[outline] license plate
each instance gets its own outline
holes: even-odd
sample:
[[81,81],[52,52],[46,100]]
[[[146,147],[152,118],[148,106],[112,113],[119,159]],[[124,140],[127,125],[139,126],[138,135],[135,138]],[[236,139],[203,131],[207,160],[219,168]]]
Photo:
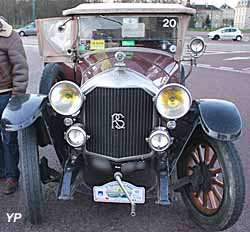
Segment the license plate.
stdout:
[[[104,184],[103,186],[95,186],[93,189],[94,201],[98,202],[119,203],[130,203],[125,194],[116,181],[115,181]],[[126,189],[130,195],[133,202],[141,204],[145,203],[145,188],[143,187],[137,187],[127,182],[123,181],[123,183]]]

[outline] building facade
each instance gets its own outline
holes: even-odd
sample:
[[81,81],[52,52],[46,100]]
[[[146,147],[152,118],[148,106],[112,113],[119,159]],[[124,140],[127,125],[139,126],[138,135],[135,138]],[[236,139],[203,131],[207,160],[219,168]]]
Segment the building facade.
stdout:
[[220,8],[222,11],[222,18],[223,22],[222,22],[224,27],[229,26],[233,26],[234,24],[235,10],[233,8],[226,4],[223,4]]
[[189,6],[195,9],[196,9],[196,14],[192,19],[192,26],[196,28],[202,28],[206,29],[211,28],[218,28],[222,26],[223,24],[223,11],[213,5],[209,5],[207,4],[203,5],[193,4]]
[[250,0],[243,0],[239,1],[237,6],[236,7],[235,11],[234,26],[239,28],[242,29],[250,29]]

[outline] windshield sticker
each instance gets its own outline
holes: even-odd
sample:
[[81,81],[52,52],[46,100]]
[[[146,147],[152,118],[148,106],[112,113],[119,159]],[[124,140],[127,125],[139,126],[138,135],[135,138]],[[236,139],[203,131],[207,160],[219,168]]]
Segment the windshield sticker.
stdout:
[[103,40],[90,40],[90,50],[104,50],[105,48],[105,41]]
[[144,38],[145,36],[145,24],[143,23],[140,23],[136,24],[136,26],[132,26],[131,28],[131,24],[123,24],[122,29],[122,36],[123,38],[128,37],[130,37],[135,38],[133,37],[142,38],[140,37]]
[[127,46],[127,47],[131,46],[135,46],[135,40],[126,40],[122,41],[122,46]]
[[172,19],[166,18],[164,19],[163,20],[163,27],[166,28],[175,28],[177,26],[177,22],[176,19],[170,18]]
[[134,17],[133,18],[129,17],[131,18],[123,18],[123,25],[126,25],[124,26],[129,27],[133,29],[137,29],[138,27],[139,21],[138,23],[138,18]]
[[133,59],[133,57],[134,53],[132,52],[126,52],[126,59]]
[[80,44],[79,47],[79,52],[81,53],[85,52],[85,44]]

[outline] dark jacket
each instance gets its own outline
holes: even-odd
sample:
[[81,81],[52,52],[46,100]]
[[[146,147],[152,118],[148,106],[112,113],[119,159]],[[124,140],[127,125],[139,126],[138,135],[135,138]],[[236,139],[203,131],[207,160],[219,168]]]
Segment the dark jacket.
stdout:
[[13,31],[11,26],[7,24],[4,20],[0,18],[0,93],[12,90],[12,95],[16,95],[25,94],[28,82],[28,64],[27,64],[25,52],[23,47],[22,42],[18,34],[14,31]]

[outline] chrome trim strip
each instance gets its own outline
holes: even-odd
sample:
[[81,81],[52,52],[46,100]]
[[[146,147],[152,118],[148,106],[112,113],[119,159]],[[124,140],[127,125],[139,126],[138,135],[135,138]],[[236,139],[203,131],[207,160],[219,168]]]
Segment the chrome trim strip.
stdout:
[[[174,55],[166,51],[154,49],[153,48],[135,47],[115,47],[111,48],[107,48],[101,51],[104,53],[105,51],[105,53],[126,52],[147,53],[151,53],[166,56],[172,57],[174,60]],[[94,55],[100,53],[100,51],[96,50],[98,51],[92,51],[88,52],[85,54],[81,55],[80,59],[87,59],[89,56]]]
[[81,88],[83,94],[86,95],[91,92],[91,91],[97,87],[110,88],[140,88],[142,89],[152,96],[155,96],[158,92],[159,91],[156,85],[150,80],[146,78],[141,74],[133,70],[126,67],[118,67],[108,70],[107,70],[97,75],[83,84]]

